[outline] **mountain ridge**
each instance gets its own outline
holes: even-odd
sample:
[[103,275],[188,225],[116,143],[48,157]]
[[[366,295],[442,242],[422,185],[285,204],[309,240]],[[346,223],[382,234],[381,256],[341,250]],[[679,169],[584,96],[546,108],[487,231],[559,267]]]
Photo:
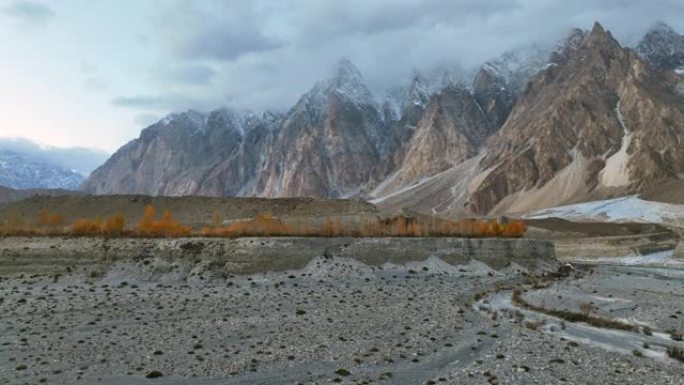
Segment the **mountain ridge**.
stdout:
[[[597,22],[590,31],[573,30],[555,50],[532,48],[514,53],[508,52],[480,67],[469,84],[446,82],[438,90],[430,90],[430,81],[416,72],[408,84],[379,98],[366,86],[360,71],[349,61],[343,58],[330,78],[318,82],[284,114],[253,114],[230,110],[166,119],[145,129],[137,139],[124,146],[86,181],[83,190],[93,193],[142,193],[156,195],[200,195],[282,197],[305,196],[324,198],[357,197],[382,202],[388,210],[402,208],[387,202],[416,202],[401,195],[420,191],[432,205],[431,211],[453,216],[460,213],[491,214],[533,209],[595,197],[638,192],[654,181],[677,179],[684,174],[684,161],[672,144],[681,142],[684,80],[675,72],[655,67],[649,58],[623,46]],[[428,181],[418,191],[413,187]]]

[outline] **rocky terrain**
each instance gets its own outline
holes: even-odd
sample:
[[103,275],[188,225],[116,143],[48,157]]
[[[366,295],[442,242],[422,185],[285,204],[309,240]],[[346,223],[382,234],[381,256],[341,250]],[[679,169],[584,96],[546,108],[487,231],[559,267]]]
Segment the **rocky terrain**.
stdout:
[[191,111],[171,115],[142,131],[141,136],[120,149],[83,184],[84,190],[93,193],[141,193],[154,195],[357,197],[371,199],[383,210],[395,211],[404,207],[437,214],[492,214],[518,212],[648,191],[654,183],[677,182],[684,173],[684,163],[677,148],[682,139],[684,108],[684,80],[679,70],[682,36],[660,22],[647,32],[634,51],[623,46],[598,23],[589,31],[575,30],[553,50],[534,46],[513,50],[484,64],[471,79],[466,76],[443,76],[440,81],[416,73],[408,84],[389,91],[384,100],[372,93],[356,66],[343,59],[330,78],[319,82],[286,113],[260,113],[223,109],[207,113]]
[[[498,271],[478,262],[453,266],[434,257],[422,262],[369,266],[350,258],[317,257],[301,270],[218,276],[203,268],[160,281],[160,276],[135,274],[138,269],[115,269],[90,275],[75,271],[63,274],[2,274],[0,288],[5,295],[0,303],[0,383],[202,384],[347,383],[425,384],[523,384],[548,383],[683,384],[684,366],[663,353],[665,343],[674,346],[679,342],[660,337],[659,331],[682,324],[670,316],[680,317],[683,304],[671,301],[681,295],[681,276],[633,275],[630,271],[599,268],[582,270],[565,279],[530,291],[523,297],[530,302],[573,309],[579,300],[593,299],[598,315],[634,319],[652,326],[653,337],[634,333],[606,343],[578,338],[577,331],[604,338],[612,331],[561,322],[540,314],[508,308],[498,298],[510,298],[511,287],[526,287],[525,268],[513,266]],[[665,342],[639,348],[641,355],[611,347],[647,338]]]
[[34,274],[79,272],[85,275],[110,271],[117,272],[117,268],[138,271],[139,277],[156,277],[159,281],[172,280],[199,270],[209,275],[222,276],[304,268],[312,258],[323,255],[353,258],[370,266],[379,266],[386,263],[403,263],[438,258],[450,264],[466,264],[473,259],[495,269],[504,269],[514,265],[536,273],[557,269],[558,264],[554,256],[554,248],[551,242],[540,240],[485,238],[481,239],[429,237],[401,238],[384,237],[366,238],[334,237],[245,237],[233,239],[223,238],[114,238],[110,239],[95,237],[5,237],[0,240],[0,271],[4,274],[19,273]]

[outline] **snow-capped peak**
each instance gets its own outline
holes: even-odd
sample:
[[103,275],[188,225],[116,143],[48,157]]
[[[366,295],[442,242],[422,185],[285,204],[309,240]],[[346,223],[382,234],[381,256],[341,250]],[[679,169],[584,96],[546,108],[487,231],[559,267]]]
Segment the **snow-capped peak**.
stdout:
[[317,82],[315,86],[303,97],[310,103],[318,104],[325,102],[330,95],[334,93],[345,97],[358,105],[375,104],[373,94],[366,85],[360,70],[349,60],[345,58],[339,60],[331,77],[325,80]]
[[671,26],[660,20],[658,20],[649,28],[647,33],[658,33],[666,35],[678,35],[678,34]]
[[207,114],[194,110],[188,110],[188,111],[177,113],[170,113],[159,122],[163,125],[167,126],[174,122],[183,120],[191,123],[191,126],[197,130],[203,130],[206,123],[207,118]]
[[333,77],[331,79],[337,88],[343,88],[351,86],[358,86],[359,84],[363,84],[363,77],[360,71],[348,58],[343,58],[338,61]]

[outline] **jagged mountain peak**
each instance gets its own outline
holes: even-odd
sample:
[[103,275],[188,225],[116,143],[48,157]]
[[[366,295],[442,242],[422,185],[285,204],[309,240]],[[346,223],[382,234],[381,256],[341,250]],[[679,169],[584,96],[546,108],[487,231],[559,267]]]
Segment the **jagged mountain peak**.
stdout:
[[206,122],[207,114],[192,109],[182,112],[177,112],[171,113],[162,119],[158,122],[164,126],[172,125],[170,124],[175,123],[189,124],[193,128],[200,130],[205,126]]
[[684,36],[680,34],[668,25],[661,21],[658,21],[647,31],[635,49],[639,55],[655,69],[668,70],[676,69],[684,66]]
[[383,108],[385,111],[385,118],[388,120],[398,121],[409,113],[407,110],[416,108],[422,111],[424,106],[432,92],[431,91],[429,81],[419,70],[414,70],[411,74],[410,80],[403,85],[391,88],[386,91],[383,103]]
[[587,32],[578,28],[574,28],[567,33],[566,37],[557,44],[556,49],[551,54],[549,62],[557,64],[563,62],[573,55],[578,50],[579,50],[587,35]]
[[592,27],[590,34],[593,35],[604,35],[608,33],[610,33],[597,21],[595,21]]
[[515,49],[508,50],[498,57],[490,60],[483,64],[480,70],[488,73],[508,83],[513,82],[517,82],[515,78],[521,76],[525,78],[524,81],[539,70],[547,63],[549,51],[535,44],[525,46],[522,46]]
[[341,87],[350,84],[363,84],[363,76],[360,70],[356,67],[352,61],[346,58],[342,58],[338,60],[336,65],[333,77],[331,78],[334,82],[336,86]]
[[170,114],[146,129],[155,132],[172,128],[180,129],[192,133],[204,134],[209,130],[225,130],[234,131],[243,136],[249,133],[250,129],[263,123],[273,128],[278,121],[282,118],[281,114],[269,111],[260,111],[223,107],[206,113],[193,110]]
[[490,60],[481,66],[474,78],[472,87],[476,98],[492,126],[498,128],[504,123],[517,97],[525,88],[530,79],[543,68],[548,61],[549,53],[547,49],[533,44],[504,52],[500,57]]
[[359,105],[364,105],[375,104],[373,94],[365,83],[362,73],[348,58],[342,58],[337,63],[330,77],[324,80],[319,81],[314,85],[312,89],[303,96],[299,101],[312,105],[321,105],[327,103],[331,96],[341,96]]
[[661,20],[657,20],[648,30],[646,33],[647,34],[655,33],[659,34],[668,35],[679,35],[677,31],[668,24]]
[[621,44],[612,36],[611,32],[605,29],[600,23],[595,22],[591,30],[588,31],[575,28],[570,31],[566,37],[557,46],[556,50],[551,53],[549,63],[558,64],[562,64],[575,59],[586,60],[586,55],[598,55],[600,56],[611,55],[622,49]]
[[593,26],[586,39],[589,45],[608,45],[612,48],[616,47],[621,48],[620,43],[612,36],[611,32],[605,29],[599,22],[595,22]]

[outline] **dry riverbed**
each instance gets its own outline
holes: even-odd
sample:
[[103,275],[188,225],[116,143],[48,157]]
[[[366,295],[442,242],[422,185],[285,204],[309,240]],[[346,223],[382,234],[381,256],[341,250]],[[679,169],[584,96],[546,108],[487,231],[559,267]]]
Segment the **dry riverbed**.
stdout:
[[[350,259],[320,257],[301,270],[243,276],[218,276],[198,270],[186,276],[166,277],[162,283],[131,273],[131,266],[121,266],[104,275],[17,276],[0,280],[0,384],[325,384],[330,383],[371,384],[684,384],[684,364],[662,357],[639,357],[549,331],[545,327],[531,328],[527,325],[535,316],[487,309],[489,299],[514,287],[523,287],[527,279],[515,265],[497,272],[478,262],[453,266],[436,258],[405,264],[370,267]],[[578,301],[592,300],[600,314],[645,322],[658,331],[683,324],[682,277],[597,265],[592,272],[554,282],[548,288],[528,290],[526,298],[549,306],[575,307]]]

